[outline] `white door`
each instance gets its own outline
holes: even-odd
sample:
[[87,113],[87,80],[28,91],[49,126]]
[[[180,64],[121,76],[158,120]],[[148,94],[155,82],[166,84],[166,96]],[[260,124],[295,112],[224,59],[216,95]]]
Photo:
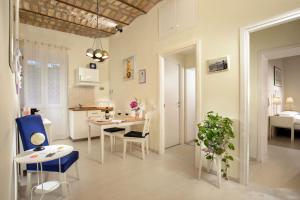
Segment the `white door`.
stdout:
[[166,148],[177,145],[180,143],[179,131],[179,65],[170,61],[166,60],[165,63],[165,146]]
[[188,143],[194,140],[196,136],[197,127],[196,124],[196,87],[195,89],[196,83],[196,77],[195,68],[187,68],[185,72],[185,143]]

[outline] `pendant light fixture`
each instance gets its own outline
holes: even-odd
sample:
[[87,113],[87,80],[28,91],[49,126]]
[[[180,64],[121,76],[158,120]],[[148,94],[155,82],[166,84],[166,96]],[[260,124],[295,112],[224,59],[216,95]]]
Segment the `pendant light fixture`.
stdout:
[[[86,56],[90,57],[96,62],[103,62],[110,57],[107,51],[103,49],[102,45],[101,38],[99,38],[95,37],[92,47],[86,50]],[[96,29],[98,30],[99,17],[98,12],[99,14],[99,0],[97,0],[97,22]],[[94,51],[94,45],[96,49]],[[100,46],[99,44],[100,42]]]

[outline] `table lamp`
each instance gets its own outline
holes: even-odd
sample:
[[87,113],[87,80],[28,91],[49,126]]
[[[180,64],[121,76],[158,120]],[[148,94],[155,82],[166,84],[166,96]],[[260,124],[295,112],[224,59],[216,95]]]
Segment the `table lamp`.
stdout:
[[277,106],[281,104],[281,98],[279,97],[273,97],[273,103],[275,106],[275,115],[278,115],[277,110]]
[[38,146],[32,151],[41,151],[45,149],[43,146],[42,146],[45,141],[45,139],[46,139],[44,134],[39,132],[36,132],[32,134],[30,138],[30,141],[33,145]]
[[287,97],[286,100],[286,104],[290,106],[288,107],[290,111],[291,109],[292,111],[292,105],[294,102],[293,98],[291,97]]

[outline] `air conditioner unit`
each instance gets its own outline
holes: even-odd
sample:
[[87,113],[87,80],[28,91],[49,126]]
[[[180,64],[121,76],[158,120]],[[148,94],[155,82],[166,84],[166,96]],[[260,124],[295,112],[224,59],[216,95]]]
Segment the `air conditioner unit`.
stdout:
[[99,71],[97,69],[93,69],[85,68],[79,67],[81,68],[76,69],[76,85],[79,86],[97,86],[99,83]]

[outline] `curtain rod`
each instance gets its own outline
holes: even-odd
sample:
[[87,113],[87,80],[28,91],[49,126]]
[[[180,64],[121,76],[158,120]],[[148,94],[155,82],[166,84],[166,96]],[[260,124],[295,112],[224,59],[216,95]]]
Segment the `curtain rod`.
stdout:
[[27,39],[17,39],[18,41],[23,42],[25,41],[34,43],[38,43],[42,45],[46,45],[51,46],[58,48],[62,48],[68,50],[70,50],[70,48],[60,45],[53,44],[45,42],[35,41]]

